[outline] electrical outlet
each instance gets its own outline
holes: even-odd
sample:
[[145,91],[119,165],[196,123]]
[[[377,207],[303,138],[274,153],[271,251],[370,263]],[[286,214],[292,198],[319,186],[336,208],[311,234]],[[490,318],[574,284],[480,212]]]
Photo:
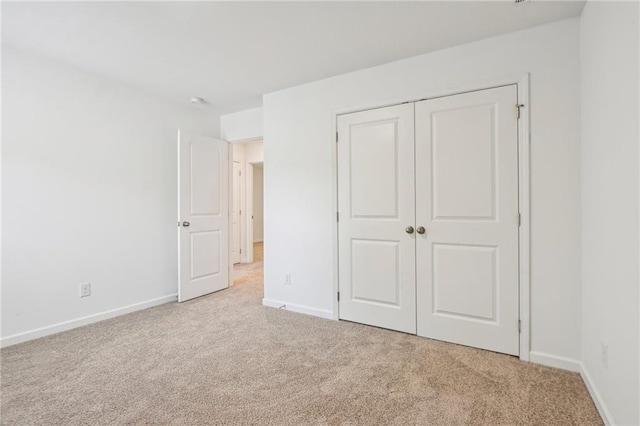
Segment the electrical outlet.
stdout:
[[287,285],[291,285],[291,274],[290,272],[286,272],[285,275],[285,279],[284,284]]
[[608,345],[605,345],[607,344],[601,342],[601,359],[603,364],[606,370],[608,367]]
[[80,297],[87,297],[91,295],[91,283],[89,282],[85,282],[87,283],[81,283],[80,286]]

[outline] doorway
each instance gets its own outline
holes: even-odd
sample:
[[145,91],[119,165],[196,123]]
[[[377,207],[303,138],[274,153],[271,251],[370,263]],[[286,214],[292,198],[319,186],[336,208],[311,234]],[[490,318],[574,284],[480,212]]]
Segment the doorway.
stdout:
[[232,285],[258,281],[262,284],[263,276],[264,233],[263,194],[263,154],[262,139],[249,141],[232,143],[232,155],[231,162],[233,166],[232,200],[233,204],[231,235],[232,245],[237,245],[237,250],[232,249],[231,254],[234,258],[232,276]]
[[251,260],[244,263],[238,263],[234,265],[234,274],[233,285],[241,284],[246,282],[263,280],[264,258],[264,221],[263,198],[263,162],[258,163],[249,163],[247,169],[247,191],[248,207],[247,211],[249,233],[252,237],[250,243],[252,249]]

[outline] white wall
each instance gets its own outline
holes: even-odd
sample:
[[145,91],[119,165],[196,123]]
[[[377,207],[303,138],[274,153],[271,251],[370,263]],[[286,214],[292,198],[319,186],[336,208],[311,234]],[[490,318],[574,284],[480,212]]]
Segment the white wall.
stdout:
[[263,134],[263,109],[261,107],[224,115],[220,116],[221,130],[221,138],[228,141],[239,141],[262,138]]
[[253,242],[263,242],[263,225],[264,227],[263,218],[263,167],[253,167]]
[[[177,128],[219,137],[219,117],[205,109],[173,104],[53,62],[2,47],[2,205],[2,331],[3,345],[39,334],[16,335],[71,320],[63,329],[77,324],[77,319],[151,300],[162,301],[172,300],[177,291],[176,176]],[[92,296],[80,299],[79,283],[92,282]]]
[[[639,286],[640,278],[639,263],[639,177],[639,76],[638,57],[639,41],[638,18],[639,10],[638,3],[588,2],[581,17],[582,166],[582,275],[583,279],[582,358],[585,369],[604,406],[605,415],[613,423],[623,425],[640,424],[639,365],[640,361],[639,342]],[[608,346],[608,366],[601,359],[601,343]]]
[[[292,88],[264,96],[265,170],[265,239],[269,242],[265,254],[265,305],[274,302],[306,312],[332,317],[334,308],[334,244],[335,223],[333,149],[334,143],[333,124],[335,111],[388,104],[418,98],[430,92],[461,84],[513,74],[531,73],[531,257],[531,346],[538,362],[561,363],[567,361],[576,367],[580,354],[581,284],[580,279],[580,216],[579,19],[570,19],[428,54]],[[293,285],[283,286],[284,274],[290,270]]]
[[245,148],[245,161],[248,163],[262,163],[264,159],[264,152],[262,139],[254,142],[243,144]]

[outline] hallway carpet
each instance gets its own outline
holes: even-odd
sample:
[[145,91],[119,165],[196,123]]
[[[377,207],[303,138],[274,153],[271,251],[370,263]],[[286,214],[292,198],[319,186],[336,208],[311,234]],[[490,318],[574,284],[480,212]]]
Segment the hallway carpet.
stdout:
[[176,425],[241,424],[264,425],[465,425],[598,425],[602,423],[579,375],[527,363],[512,357],[352,323],[326,320],[261,306],[262,286],[260,280],[251,280],[218,293],[180,304],[172,303],[4,349],[2,353],[2,425],[80,425],[169,424]]
[[251,282],[262,282],[263,278],[263,243],[253,243],[253,263],[244,264],[240,263],[233,265],[233,285]]

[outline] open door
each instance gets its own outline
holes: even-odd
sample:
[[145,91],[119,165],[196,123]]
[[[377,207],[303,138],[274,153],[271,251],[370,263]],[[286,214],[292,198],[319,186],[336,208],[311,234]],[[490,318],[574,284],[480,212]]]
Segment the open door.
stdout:
[[178,140],[179,254],[179,302],[185,301],[229,287],[229,153],[228,143],[213,138],[180,132]]

